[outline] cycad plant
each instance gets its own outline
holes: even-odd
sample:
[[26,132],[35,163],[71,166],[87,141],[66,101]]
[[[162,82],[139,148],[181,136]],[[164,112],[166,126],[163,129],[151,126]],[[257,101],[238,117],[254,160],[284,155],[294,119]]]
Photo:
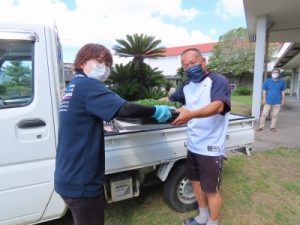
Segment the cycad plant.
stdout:
[[[157,68],[152,69],[149,65],[146,64],[143,69],[144,70],[141,75],[140,70],[135,70],[135,69],[132,63],[129,63],[125,65],[122,64],[118,65],[116,64],[113,70],[111,75],[107,81],[106,84],[110,86],[110,88],[124,98],[128,100],[136,100],[145,98],[150,96],[153,88],[153,90],[161,90],[162,85],[164,84],[164,78],[161,71],[158,71]],[[165,94],[161,91],[156,96],[162,96]]]
[[118,65],[116,64],[112,74],[107,83],[110,87],[120,95],[125,98],[129,100],[136,100],[141,99],[146,97],[149,93],[152,88],[159,88],[163,85],[164,81],[164,77],[161,71],[156,68],[152,68],[148,64],[144,63],[144,58],[156,58],[164,56],[165,48],[163,47],[159,47],[161,40],[155,40],[155,37],[142,34],[134,34],[132,35],[127,35],[125,40],[121,39],[117,39],[118,44],[113,47],[115,51],[115,55],[122,57],[133,57],[132,61],[125,65]]
[[165,47],[159,47],[160,43],[161,45],[161,40],[155,40],[155,37],[142,34],[135,34],[131,35],[126,35],[126,40],[122,39],[118,39],[116,40],[118,44],[118,45],[113,46],[113,50],[115,50],[115,54],[121,57],[133,57],[133,58],[132,62],[135,67],[143,66],[144,59],[147,58],[153,58],[164,57],[164,52],[166,51]]

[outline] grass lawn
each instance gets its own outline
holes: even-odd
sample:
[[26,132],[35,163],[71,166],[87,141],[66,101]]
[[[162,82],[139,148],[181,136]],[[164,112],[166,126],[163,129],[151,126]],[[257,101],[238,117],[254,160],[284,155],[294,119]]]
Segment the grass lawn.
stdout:
[[[223,202],[222,215],[220,221],[221,225],[293,225],[300,225],[300,149],[295,150],[283,149],[278,149],[254,154],[249,157],[242,155],[233,155],[225,162],[222,180],[221,191],[223,198]],[[109,204],[106,210],[106,225],[180,225],[183,219],[197,214],[197,210],[186,213],[178,213],[168,208],[163,199],[162,190],[162,184],[142,189],[141,195],[137,198],[131,199],[113,204]]]
[[231,112],[234,113],[246,115],[251,115],[252,105],[252,96],[236,96],[232,95],[231,98],[231,108],[232,106]]
[[[221,187],[221,192],[223,199],[223,203],[220,221],[219,225],[300,225],[300,149],[287,149],[283,148],[268,151],[253,153],[249,156],[238,154],[230,154],[227,161],[224,164]],[[186,218],[197,215],[197,210],[185,213],[178,213],[169,208],[164,201],[163,195],[162,184],[151,186],[142,189],[139,197],[118,202],[106,205],[105,215],[105,225],[182,225],[181,221]],[[69,212],[62,219],[45,223],[42,225],[72,225],[72,219]]]
[[248,95],[246,96],[232,95],[231,97],[231,101],[234,102],[247,105],[251,105],[252,103],[252,96]]

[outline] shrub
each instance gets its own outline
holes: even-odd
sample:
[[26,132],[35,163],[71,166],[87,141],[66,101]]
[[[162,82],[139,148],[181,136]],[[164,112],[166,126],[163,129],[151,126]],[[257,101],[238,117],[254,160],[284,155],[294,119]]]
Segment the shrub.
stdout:
[[162,88],[154,87],[150,89],[144,88],[143,86],[143,94],[142,96],[147,99],[159,99],[166,96],[166,93],[162,90],[160,89]]
[[251,89],[248,89],[250,88],[243,86],[245,87],[241,86],[243,87],[239,87],[231,94],[236,95],[250,95],[251,93]]

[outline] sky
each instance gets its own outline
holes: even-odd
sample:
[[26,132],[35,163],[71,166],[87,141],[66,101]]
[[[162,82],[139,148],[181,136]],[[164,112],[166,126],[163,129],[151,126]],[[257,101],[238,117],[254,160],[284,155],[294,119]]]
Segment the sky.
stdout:
[[[243,4],[243,0],[0,0],[0,22],[16,22],[35,23],[52,25],[56,24],[62,42],[64,62],[73,62],[77,52],[84,44],[92,42],[101,44],[109,48],[113,52],[112,47],[117,44],[116,39],[126,39],[126,35],[139,34],[145,34],[149,36],[155,36],[155,40],[161,40],[161,46],[166,47],[172,47],[213,42],[217,42],[220,35],[224,34],[228,31],[235,28],[242,27],[246,28]],[[123,61],[114,57],[114,61]]]

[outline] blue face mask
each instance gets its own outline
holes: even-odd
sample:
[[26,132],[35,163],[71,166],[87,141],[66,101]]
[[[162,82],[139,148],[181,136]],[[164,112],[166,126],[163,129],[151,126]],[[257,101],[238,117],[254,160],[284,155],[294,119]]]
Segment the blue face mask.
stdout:
[[188,68],[185,72],[189,80],[196,83],[199,83],[203,76],[204,76],[204,72],[201,65],[199,64],[192,66]]

